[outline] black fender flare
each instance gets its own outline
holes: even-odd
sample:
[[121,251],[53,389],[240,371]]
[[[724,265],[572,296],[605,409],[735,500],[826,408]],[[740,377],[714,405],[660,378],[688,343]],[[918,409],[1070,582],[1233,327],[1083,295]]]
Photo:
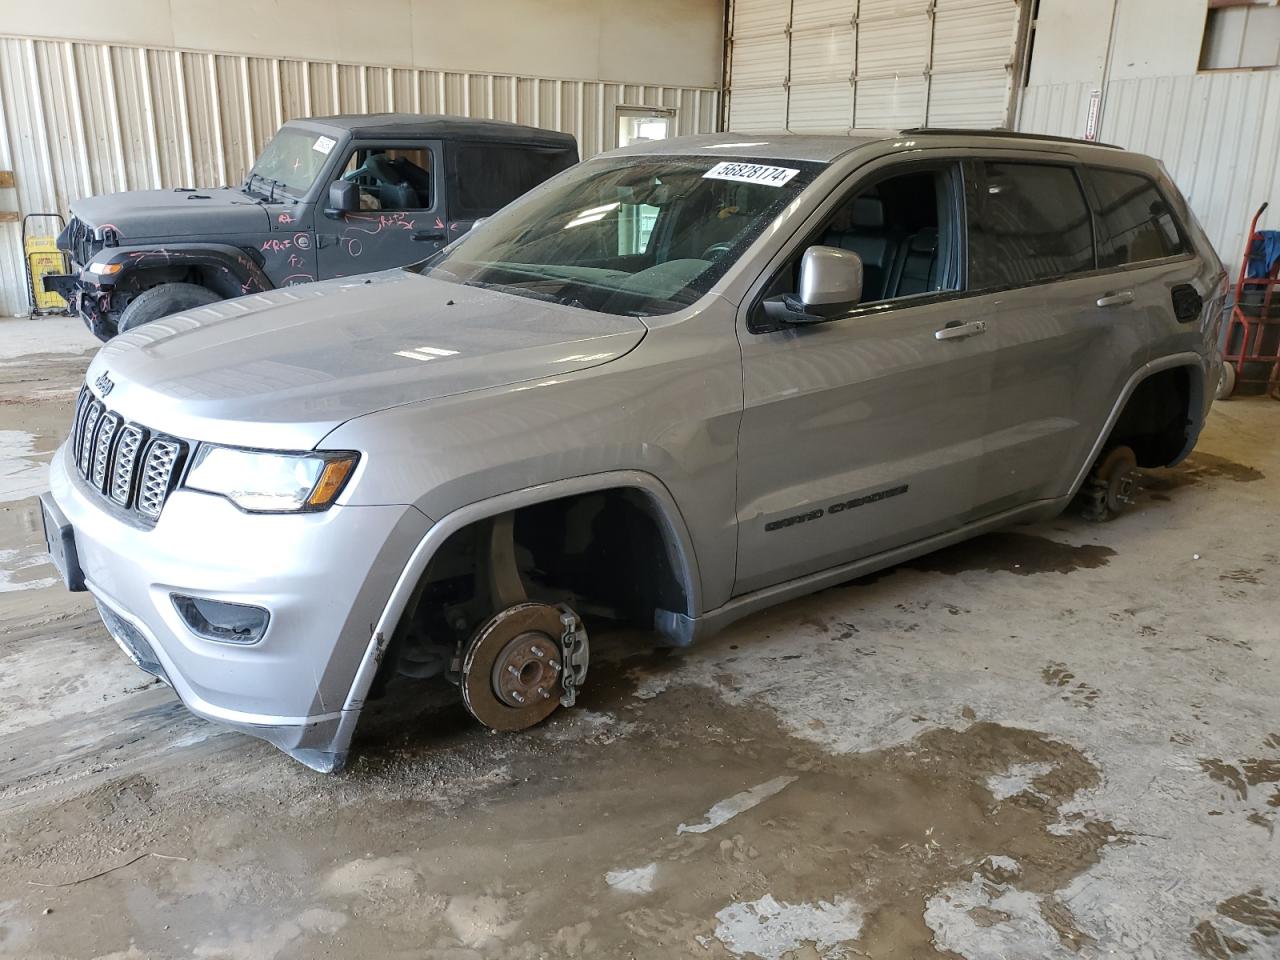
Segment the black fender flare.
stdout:
[[274,285],[251,255],[241,248],[229,244],[175,243],[109,248],[100,251],[93,259],[93,265],[120,265],[119,271],[112,273],[92,271],[87,267],[81,274],[82,281],[99,287],[105,291],[117,289],[124,285],[131,285],[150,271],[197,268],[204,272],[209,288],[227,298],[273,289]]

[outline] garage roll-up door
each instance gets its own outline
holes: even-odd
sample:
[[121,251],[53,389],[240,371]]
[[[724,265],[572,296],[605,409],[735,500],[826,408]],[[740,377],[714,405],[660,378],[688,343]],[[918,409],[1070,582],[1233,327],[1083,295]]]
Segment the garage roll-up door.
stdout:
[[988,128],[1003,125],[1007,120],[1022,1],[1018,0],[733,0],[729,58],[729,129],[741,131],[790,129],[795,132],[842,132],[854,127],[954,126]]

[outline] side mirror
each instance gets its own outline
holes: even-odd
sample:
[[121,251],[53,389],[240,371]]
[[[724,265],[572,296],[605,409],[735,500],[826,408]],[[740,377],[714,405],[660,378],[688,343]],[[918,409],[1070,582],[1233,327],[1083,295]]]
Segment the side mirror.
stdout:
[[343,180],[338,180],[329,185],[328,205],[324,211],[326,215],[332,218],[337,218],[348,212],[354,212],[359,210],[359,199],[358,186],[354,183]]
[[858,254],[841,248],[824,246],[811,246],[802,255],[799,274],[799,289],[796,294],[772,298],[765,301],[766,314],[776,321],[793,324],[816,323],[837,317],[854,309],[861,300],[863,285],[863,264]]

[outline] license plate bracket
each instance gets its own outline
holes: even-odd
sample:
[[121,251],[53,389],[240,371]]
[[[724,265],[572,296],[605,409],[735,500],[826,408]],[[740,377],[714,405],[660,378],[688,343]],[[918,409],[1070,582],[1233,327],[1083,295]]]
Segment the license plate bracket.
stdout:
[[68,590],[74,592],[85,592],[86,588],[83,572],[80,566],[73,528],[49,493],[42,493],[38,499],[40,505],[46,544],[51,561],[61,576]]

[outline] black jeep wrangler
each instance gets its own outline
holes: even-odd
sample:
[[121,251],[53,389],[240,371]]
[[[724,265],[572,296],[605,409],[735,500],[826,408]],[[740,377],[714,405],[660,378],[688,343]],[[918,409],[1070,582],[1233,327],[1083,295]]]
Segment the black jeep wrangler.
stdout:
[[73,264],[73,273],[45,277],[46,288],[60,293],[101,340],[166,315],[223,299],[289,285],[383,269],[421,260],[502,206],[578,160],[576,140],[570,135],[503,122],[402,114],[382,114],[294,120],[284,125],[262,152],[244,182],[237,187],[128,192],[82,199],[71,206],[71,220],[57,242]]

